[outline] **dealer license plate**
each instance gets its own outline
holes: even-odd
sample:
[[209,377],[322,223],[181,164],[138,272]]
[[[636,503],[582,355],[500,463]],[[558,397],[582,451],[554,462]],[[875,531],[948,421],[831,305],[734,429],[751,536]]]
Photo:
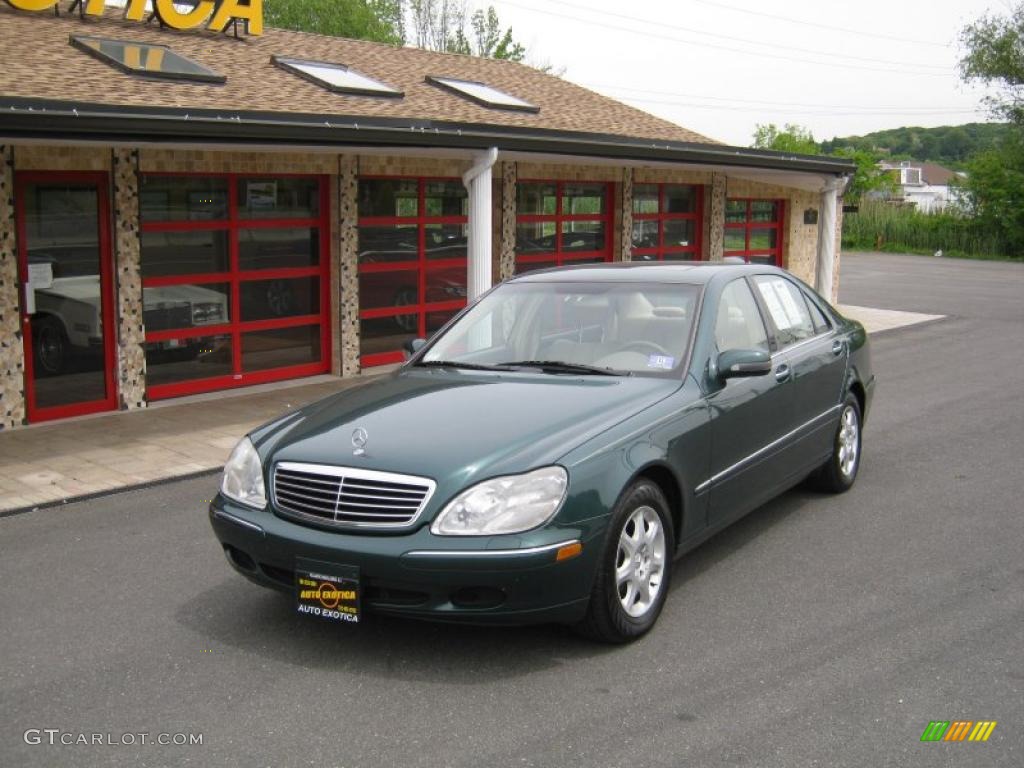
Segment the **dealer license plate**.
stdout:
[[360,618],[360,588],[359,571],[357,567],[340,565],[298,558],[295,571],[296,587],[296,606],[299,613],[339,622],[359,623]]

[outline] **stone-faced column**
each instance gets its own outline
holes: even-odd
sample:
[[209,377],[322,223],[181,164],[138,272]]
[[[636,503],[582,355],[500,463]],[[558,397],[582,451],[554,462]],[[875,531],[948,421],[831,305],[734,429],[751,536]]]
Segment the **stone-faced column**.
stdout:
[[20,324],[20,299],[14,209],[14,195],[13,146],[0,144],[0,431],[22,425],[25,419],[24,374],[24,348]]
[[713,173],[710,194],[710,199],[706,214],[709,222],[708,237],[708,261],[722,261],[724,257],[724,241],[726,198],[727,194],[725,173]]
[[115,266],[116,276],[118,340],[117,349],[117,367],[120,407],[127,411],[146,407],[146,376],[145,337],[141,267],[139,197],[139,150],[129,148],[119,148],[112,150]]
[[515,273],[516,218],[517,212],[517,166],[515,162],[502,162],[501,175],[502,190],[501,197],[501,225],[499,249],[499,280],[505,280],[512,277]]
[[633,221],[633,178],[634,174],[632,168],[625,168],[623,171],[621,188],[622,194],[620,216],[620,237],[619,260],[626,262],[631,261],[632,255]]
[[341,376],[352,376],[360,373],[360,340],[358,262],[358,162],[356,156],[342,154],[339,158],[338,177],[338,200],[339,262],[338,269],[340,289],[339,323],[341,366]]

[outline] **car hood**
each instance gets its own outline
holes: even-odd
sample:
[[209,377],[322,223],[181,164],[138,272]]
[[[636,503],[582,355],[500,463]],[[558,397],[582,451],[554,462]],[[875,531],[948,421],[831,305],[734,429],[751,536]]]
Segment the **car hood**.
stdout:
[[[549,375],[529,373],[482,373],[448,369],[404,369],[391,376],[351,388],[310,405],[253,433],[253,439],[264,461],[294,461],[349,466],[430,477],[441,486],[462,487],[494,475],[516,473],[553,463],[578,445],[676,391],[682,382],[663,378]],[[354,456],[353,433],[358,428],[366,431],[365,455]]]

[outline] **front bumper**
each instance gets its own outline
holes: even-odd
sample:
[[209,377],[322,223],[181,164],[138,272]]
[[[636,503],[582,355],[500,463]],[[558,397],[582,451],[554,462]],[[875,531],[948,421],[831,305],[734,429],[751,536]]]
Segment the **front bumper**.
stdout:
[[[353,534],[307,527],[278,517],[270,511],[249,509],[217,495],[209,507],[211,525],[233,567],[256,584],[294,593],[294,571],[297,557],[359,568],[363,610],[436,620],[475,623],[520,624],[579,621],[585,613],[603,541],[603,526],[580,528],[545,528],[518,536],[470,537],[441,537],[431,534],[427,525],[405,535]],[[582,543],[581,554],[557,562],[557,549],[574,541]]]

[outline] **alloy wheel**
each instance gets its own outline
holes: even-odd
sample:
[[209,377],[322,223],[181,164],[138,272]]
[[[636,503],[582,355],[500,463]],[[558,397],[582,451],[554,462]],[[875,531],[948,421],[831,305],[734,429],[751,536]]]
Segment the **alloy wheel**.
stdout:
[[847,405],[842,412],[840,430],[838,434],[838,465],[843,477],[850,478],[854,474],[859,453],[859,427],[857,414],[853,406]]
[[666,555],[665,533],[657,512],[652,507],[644,505],[637,508],[629,516],[620,533],[615,564],[615,579],[618,597],[624,611],[633,618],[643,617],[655,603],[662,587]]

